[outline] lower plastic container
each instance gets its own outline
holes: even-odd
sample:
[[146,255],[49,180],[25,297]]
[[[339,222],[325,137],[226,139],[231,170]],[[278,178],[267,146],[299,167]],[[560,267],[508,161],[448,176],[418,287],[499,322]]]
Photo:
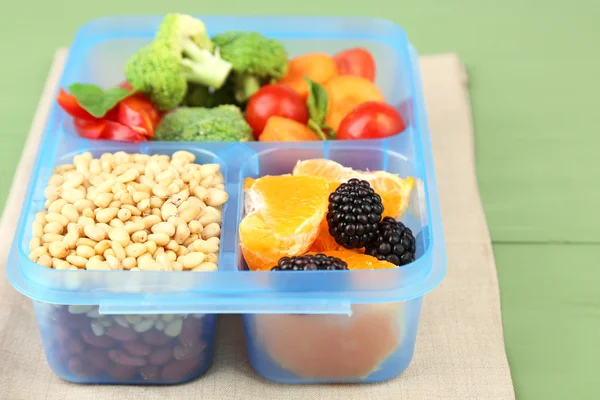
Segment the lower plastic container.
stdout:
[[35,301],[34,306],[49,364],[56,374],[65,380],[78,383],[137,384],[147,383],[160,384],[176,384],[196,378],[206,371],[212,362],[214,345],[215,314],[204,315],[200,314],[100,315],[98,306],[82,305],[61,306]]
[[[379,382],[399,376],[409,365],[413,355],[423,296],[440,283],[446,271],[446,258],[432,154],[416,53],[401,28],[387,21],[365,18],[307,17],[201,17],[212,34],[229,29],[254,30],[283,41],[291,56],[313,51],[334,52],[359,45],[368,48],[377,59],[377,83],[388,101],[399,109],[407,123],[405,131],[387,139],[344,141],[271,143],[208,143],[160,142],[126,143],[88,140],[74,135],[70,118],[54,104],[40,147],[8,261],[7,276],[15,288],[32,299],[49,365],[57,375],[70,382],[100,384],[175,384],[199,377],[210,367],[214,354],[215,321],[219,314],[243,314],[248,355],[253,368],[268,380],[287,383],[356,382]],[[94,158],[108,152],[172,155],[181,149],[193,153],[197,163],[219,163],[229,198],[223,209],[217,272],[56,270],[44,267],[29,259],[29,247],[37,212],[44,209],[46,185],[56,166],[73,162],[75,156],[89,152]],[[397,269],[370,271],[249,272],[239,249],[238,226],[244,215],[244,179],[291,172],[298,161],[316,158],[331,159],[354,169],[386,171],[417,179],[408,210],[400,220],[412,229],[417,241],[416,261]],[[60,87],[76,82],[115,85],[123,80],[123,65],[128,56],[152,38],[162,16],[129,16],[105,18],[90,22],[79,31],[72,46]]]

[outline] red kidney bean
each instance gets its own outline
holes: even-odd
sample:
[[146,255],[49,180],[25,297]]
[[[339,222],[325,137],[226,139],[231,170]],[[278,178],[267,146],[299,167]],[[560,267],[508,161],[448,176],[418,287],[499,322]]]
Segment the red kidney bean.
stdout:
[[64,342],[70,340],[71,334],[69,329],[65,327],[60,325],[56,325],[54,330],[55,332],[55,339],[59,342]]
[[188,318],[184,321],[182,330],[179,336],[180,343],[184,346],[192,346],[200,342],[200,337],[202,324],[201,320],[194,318]]
[[87,361],[94,365],[98,368],[103,370],[107,368],[110,363],[110,361],[106,350],[100,349],[88,349],[83,353],[82,358]]
[[64,349],[66,354],[71,355],[78,355],[84,352],[85,348],[85,346],[82,341],[78,338],[74,336],[71,340],[67,341],[62,344],[62,348]]
[[160,375],[160,368],[157,366],[149,365],[145,365],[147,366],[142,367],[140,371],[140,373],[145,380],[153,380],[153,381],[158,379]]
[[133,378],[138,372],[139,368],[112,363],[108,368],[107,371],[110,376],[117,380],[123,381],[124,380],[129,380]]
[[153,365],[161,365],[165,364],[170,360],[172,355],[172,351],[170,347],[163,347],[154,350],[148,358],[149,363]]
[[123,351],[119,350],[110,350],[108,355],[111,360],[117,364],[134,367],[140,367],[146,365],[145,358],[132,356]]
[[200,366],[202,360],[200,357],[195,359],[191,359],[179,361],[173,361],[164,367],[161,373],[161,379],[168,381],[178,381],[183,379]]
[[155,329],[152,329],[142,334],[143,340],[147,343],[154,346],[162,346],[167,344],[171,339],[163,333]]
[[152,349],[150,345],[137,340],[133,340],[135,341],[124,342],[123,347],[130,355],[140,357],[144,357],[151,353]]
[[81,334],[82,337],[85,342],[92,346],[102,348],[109,348],[115,344],[116,340],[112,338],[105,335],[101,336],[96,336],[93,332],[89,331],[82,331]]
[[177,360],[184,360],[194,358],[202,354],[206,346],[204,343],[202,343],[195,346],[175,346],[173,349],[173,357]]
[[111,337],[120,341],[131,341],[137,338],[137,332],[132,328],[126,328],[122,326],[118,325],[112,325],[105,334]]
[[74,357],[70,358],[67,364],[68,369],[74,374],[79,376],[83,378],[90,378],[95,376],[100,373],[100,369],[93,364],[88,362],[80,357],[75,355]]

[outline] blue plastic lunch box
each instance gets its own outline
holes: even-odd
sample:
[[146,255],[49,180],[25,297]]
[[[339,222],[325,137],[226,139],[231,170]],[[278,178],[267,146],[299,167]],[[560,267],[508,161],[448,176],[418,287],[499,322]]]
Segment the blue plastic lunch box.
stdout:
[[[334,17],[282,17],[200,16],[212,35],[229,29],[254,30],[283,41],[291,57],[316,50],[332,54],[349,47],[364,46],[377,58],[377,84],[390,104],[397,106],[408,124],[404,133],[378,140],[269,143],[259,142],[240,143],[122,142],[88,140],[74,134],[71,119],[57,104],[53,104],[42,138],[7,265],[7,274],[13,286],[33,301],[48,363],[56,374],[69,382],[99,384],[175,384],[198,378],[209,368],[213,358],[216,318],[221,314],[243,314],[248,356],[253,368],[266,379],[282,383],[379,382],[399,376],[409,365],[413,356],[423,296],[439,284],[445,274],[447,261],[430,138],[416,52],[401,27],[382,19]],[[220,163],[229,197],[223,209],[219,268],[217,272],[77,271],[49,269],[30,261],[28,246],[36,213],[44,208],[44,189],[55,165],[72,163],[75,155],[90,151],[96,158],[106,152],[120,152],[171,155],[180,149],[195,153],[197,163]],[[363,271],[249,272],[239,251],[237,227],[244,213],[243,179],[291,172],[297,161],[323,157],[360,170],[382,170],[418,179],[408,209],[402,219],[417,236],[416,262],[393,270]],[[124,81],[123,66],[128,56],[151,40],[163,16],[121,16],[96,19],[81,27],[73,41],[59,87],[77,82],[92,83],[107,87]]]

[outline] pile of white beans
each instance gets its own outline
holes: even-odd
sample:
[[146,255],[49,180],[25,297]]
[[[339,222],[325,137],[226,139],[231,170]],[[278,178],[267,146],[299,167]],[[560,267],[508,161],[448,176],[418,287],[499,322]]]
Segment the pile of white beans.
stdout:
[[88,152],[75,156],[72,163],[56,167],[45,190],[45,211],[37,212],[32,228],[32,238],[29,244],[31,260],[42,266],[62,270],[199,271],[217,271],[223,205],[229,198],[224,189],[224,180],[218,164],[195,164],[195,154],[185,151],[177,151],[171,157],[164,155],[129,154],[124,152],[105,153],[96,159]]

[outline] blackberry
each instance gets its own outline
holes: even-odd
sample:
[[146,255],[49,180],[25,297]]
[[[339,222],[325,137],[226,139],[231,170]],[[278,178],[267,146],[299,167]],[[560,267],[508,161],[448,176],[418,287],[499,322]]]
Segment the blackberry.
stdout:
[[329,197],[329,204],[327,216],[327,221],[330,235],[334,238],[337,244],[347,249],[362,248],[376,236],[378,224],[382,218],[383,208],[381,197],[375,192],[367,181],[352,178],[346,183],[341,184]]
[[348,266],[346,262],[338,258],[319,253],[315,255],[308,255],[288,257],[283,257],[278,261],[278,265],[273,267],[271,270],[276,271],[325,270],[348,270]]
[[398,266],[402,266],[410,263],[415,260],[415,254],[416,242],[414,237],[412,231],[401,222],[397,221],[390,217],[385,217],[379,224],[377,237],[365,247],[365,253],[381,260],[387,261]]

